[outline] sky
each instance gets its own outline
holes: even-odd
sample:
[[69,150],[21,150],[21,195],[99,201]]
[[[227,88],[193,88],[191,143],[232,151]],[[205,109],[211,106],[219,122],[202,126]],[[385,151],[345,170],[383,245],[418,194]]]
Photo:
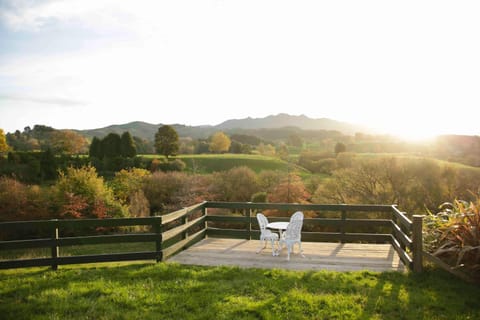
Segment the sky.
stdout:
[[460,134],[479,135],[480,75],[480,1],[429,1],[347,0],[341,1],[265,0],[156,0],[0,0],[0,127],[6,132],[22,131],[26,127],[41,124],[60,129],[88,129],[142,120],[155,124],[215,125],[229,119],[258,118],[281,113],[331,119],[367,126],[383,132],[410,138],[421,138],[441,134]]

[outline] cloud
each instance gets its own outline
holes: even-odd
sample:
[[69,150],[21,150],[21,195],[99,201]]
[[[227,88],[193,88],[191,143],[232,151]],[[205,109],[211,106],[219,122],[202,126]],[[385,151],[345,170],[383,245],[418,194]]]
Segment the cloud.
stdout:
[[116,5],[117,1],[111,0],[73,0],[65,1],[51,0],[31,1],[6,0],[0,7],[2,11],[0,14],[0,20],[10,29],[17,31],[40,31],[52,27],[57,28],[69,24],[85,27],[93,30],[97,29],[120,28],[123,24],[127,15]]
[[29,102],[54,105],[68,107],[81,106],[86,105],[86,103],[82,101],[63,98],[55,97],[35,97],[16,95],[0,95],[0,101],[3,100],[19,101],[24,102]]

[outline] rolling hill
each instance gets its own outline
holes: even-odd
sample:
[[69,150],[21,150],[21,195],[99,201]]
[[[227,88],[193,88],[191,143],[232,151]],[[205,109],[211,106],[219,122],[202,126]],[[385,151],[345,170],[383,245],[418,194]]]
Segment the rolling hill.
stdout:
[[[298,132],[303,130],[334,131],[347,135],[352,135],[356,132],[370,132],[370,129],[356,125],[325,118],[317,119],[310,118],[304,115],[297,116],[285,114],[279,114],[260,118],[231,119],[214,126],[209,125],[205,126],[192,126],[177,124],[171,124],[178,133],[180,137],[190,137],[195,139],[202,138],[206,138],[217,131],[223,131],[227,133],[233,133],[240,132],[246,134],[250,132],[255,135],[259,135],[259,130],[265,131],[272,130],[285,129],[285,133]],[[103,128],[84,130],[78,130],[77,132],[89,138],[96,136],[101,138],[112,132],[120,134],[128,130],[132,136],[136,136],[148,140],[152,140],[159,127],[164,124],[154,124],[138,121],[129,123],[109,126]]]

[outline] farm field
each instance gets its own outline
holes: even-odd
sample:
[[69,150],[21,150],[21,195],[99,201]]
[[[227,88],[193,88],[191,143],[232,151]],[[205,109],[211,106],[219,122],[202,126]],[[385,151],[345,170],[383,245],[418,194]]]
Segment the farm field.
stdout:
[[244,269],[236,267],[207,267],[185,266],[174,263],[111,263],[103,264],[61,267],[57,272],[44,268],[35,268],[0,271],[0,312],[4,320],[39,319],[476,319],[480,318],[480,311],[477,298],[480,294],[480,288],[465,283],[439,270],[428,270],[421,274],[389,272],[382,273],[368,272],[287,271],[276,269]]
[[[186,172],[203,173],[211,173],[221,171],[225,171],[240,166],[247,166],[257,173],[264,170],[282,171],[287,172],[287,170],[298,170],[302,172],[306,172],[306,170],[293,164],[289,164],[279,158],[259,155],[239,154],[212,154],[190,155],[184,155],[177,155],[175,158],[182,160],[186,165]],[[153,157],[157,158],[161,156],[157,155],[146,155],[143,157]]]

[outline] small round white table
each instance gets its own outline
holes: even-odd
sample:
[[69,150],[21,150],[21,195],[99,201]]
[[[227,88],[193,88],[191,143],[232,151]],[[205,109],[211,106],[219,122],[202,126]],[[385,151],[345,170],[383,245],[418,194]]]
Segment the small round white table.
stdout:
[[268,223],[267,226],[268,229],[273,229],[278,231],[281,239],[283,231],[284,231],[287,229],[289,222],[270,222],[272,223]]

